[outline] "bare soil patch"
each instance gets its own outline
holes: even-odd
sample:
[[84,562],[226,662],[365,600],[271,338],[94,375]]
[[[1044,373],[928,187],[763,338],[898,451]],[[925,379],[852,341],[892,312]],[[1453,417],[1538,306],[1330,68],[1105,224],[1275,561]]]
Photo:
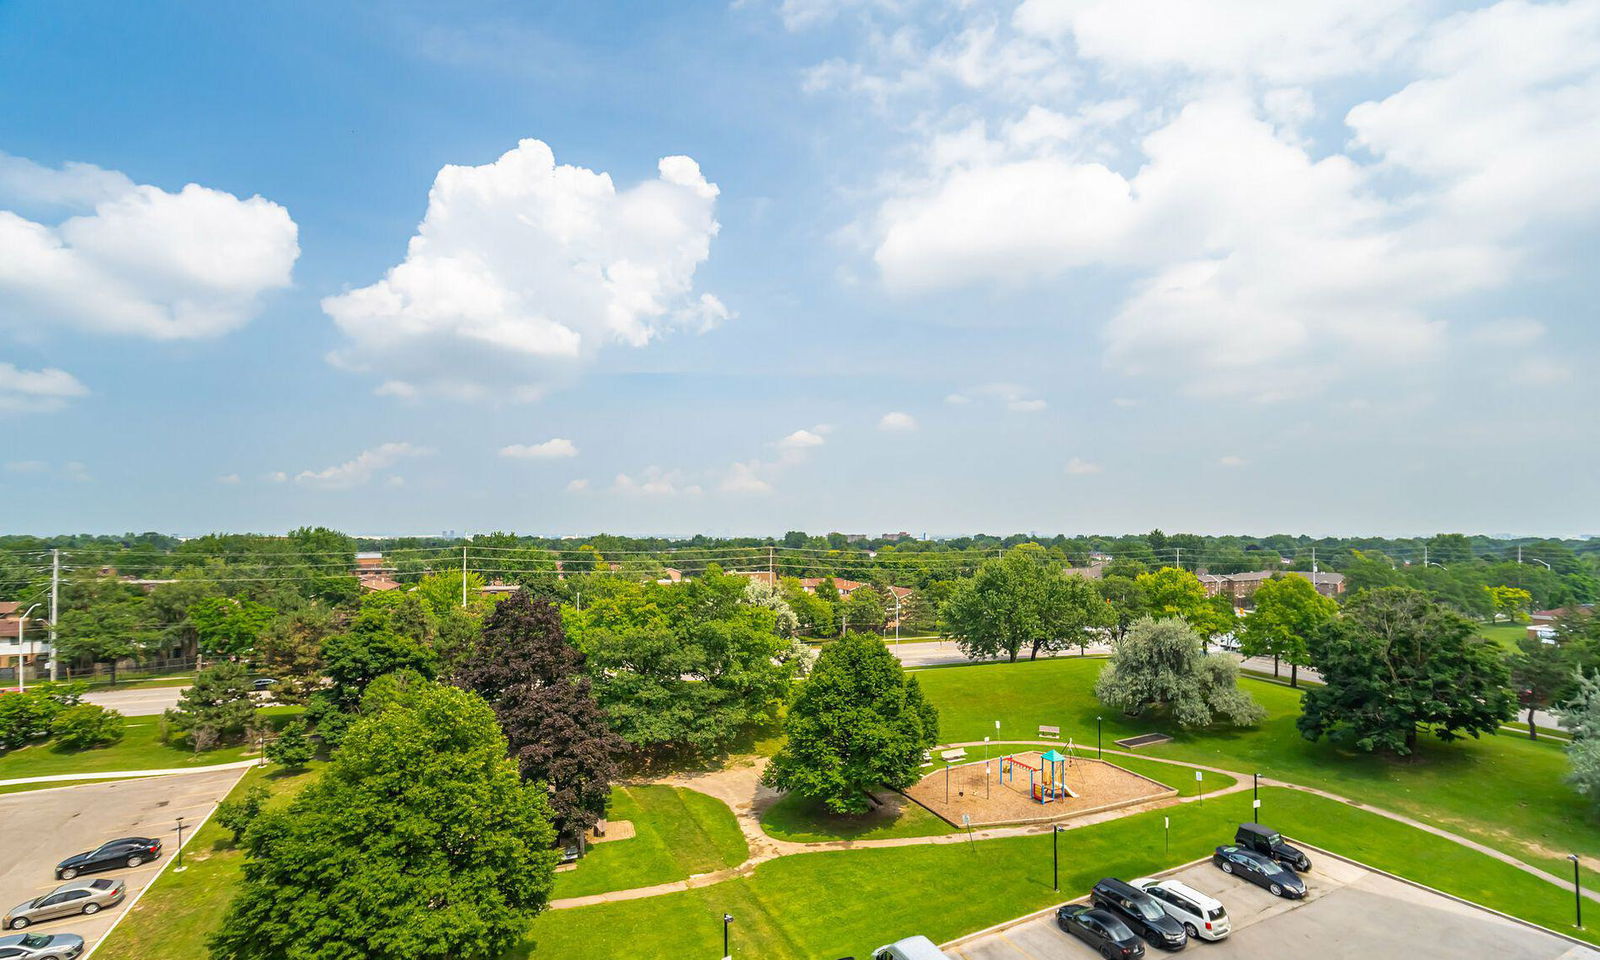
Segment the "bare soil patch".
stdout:
[[[1009,782],[1002,782],[1000,758],[952,767],[929,774],[906,791],[907,795],[954,826],[963,826],[962,816],[967,814],[973,827],[1064,820],[1115,807],[1130,806],[1177,795],[1177,790],[1102,760],[1075,758],[1065,769],[1065,783],[1077,795],[1042,804],[1032,798],[1026,770],[1018,770]],[[1015,755],[1037,766],[1038,753]]]

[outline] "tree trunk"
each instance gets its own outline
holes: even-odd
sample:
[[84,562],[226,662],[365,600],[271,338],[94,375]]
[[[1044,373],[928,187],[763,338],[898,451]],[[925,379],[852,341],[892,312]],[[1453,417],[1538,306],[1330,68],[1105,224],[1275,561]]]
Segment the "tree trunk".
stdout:
[[110,671],[110,686],[115,687],[116,683],[117,667],[117,663],[116,659],[112,659],[109,663]]
[[1036,660],[1040,645],[1040,641],[1036,640],[1031,642],[1030,649],[1030,661]]
[[1019,650],[1019,647],[1012,647],[1008,649],[1009,658],[1009,662],[1016,663]]
[[1411,725],[1407,730],[1405,738],[1405,745],[1409,756],[1414,757],[1417,740],[1417,731],[1415,725]]
[[1279,679],[1279,658],[1277,654],[1274,654],[1273,660],[1274,664],[1274,678]]
[[1529,730],[1529,737],[1533,740],[1537,740],[1537,733],[1535,723],[1535,716],[1536,708],[1531,704],[1528,709],[1527,721]]
[[1291,677],[1290,686],[1293,688],[1297,688],[1297,677],[1298,665],[1295,663],[1291,663]]

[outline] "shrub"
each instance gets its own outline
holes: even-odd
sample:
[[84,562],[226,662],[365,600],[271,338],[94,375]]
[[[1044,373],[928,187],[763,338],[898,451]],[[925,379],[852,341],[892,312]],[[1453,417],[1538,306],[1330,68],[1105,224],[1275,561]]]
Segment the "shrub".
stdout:
[[286,724],[276,738],[268,742],[265,748],[265,754],[268,759],[291,771],[296,771],[304,768],[315,755],[315,747],[307,734],[306,722],[297,717]]
[[261,784],[255,784],[240,797],[227,799],[218,805],[215,814],[218,824],[231,832],[235,846],[241,843],[247,830],[260,814],[269,798],[269,793]]
[[120,713],[91,704],[80,704],[62,709],[50,723],[50,733],[58,745],[67,750],[81,750],[110,745],[121,740],[125,734],[124,718]]
[[50,735],[52,722],[63,710],[79,705],[84,687],[81,683],[68,684],[41,684],[22,692],[0,696],[0,746],[8,750],[18,748]]

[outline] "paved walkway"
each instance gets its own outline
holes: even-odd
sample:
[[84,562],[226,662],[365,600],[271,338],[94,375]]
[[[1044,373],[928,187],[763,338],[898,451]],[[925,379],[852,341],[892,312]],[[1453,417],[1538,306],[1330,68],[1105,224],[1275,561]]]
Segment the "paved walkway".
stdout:
[[[715,797],[729,806],[750,848],[749,858],[735,867],[662,884],[550,901],[553,910],[652,897],[711,885],[752,873],[759,864],[783,856],[826,851],[946,844],[1048,833],[1052,828],[1075,829],[1166,806],[1195,802],[1200,798],[1189,796],[1159,799],[1145,804],[1104,811],[1057,824],[1049,823],[990,828],[932,836],[802,843],[772,838],[761,829],[761,815],[782,795],[759,783],[767,758],[752,758],[711,770],[673,775],[653,782],[692,789]],[[1471,839],[1397,813],[1355,801],[1332,792],[1265,777],[1260,784],[1297,790],[1351,806],[1425,831],[1501,861],[1552,884],[1567,888],[1570,882]],[[1222,774],[1235,779],[1233,786],[1203,794],[1208,798],[1252,789],[1252,774],[1204,764],[1108,749],[1104,753]],[[1017,740],[1012,742],[1054,747],[1058,742]],[[945,747],[981,746],[984,741],[949,743]],[[1600,891],[1585,890],[1585,897],[1600,903]]]

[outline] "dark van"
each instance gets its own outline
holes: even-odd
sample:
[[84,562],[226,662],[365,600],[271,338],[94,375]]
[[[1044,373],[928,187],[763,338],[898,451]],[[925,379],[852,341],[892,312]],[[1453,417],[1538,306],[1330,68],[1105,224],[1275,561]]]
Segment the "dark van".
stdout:
[[1151,945],[1170,950],[1181,950],[1187,945],[1188,937],[1181,924],[1169,915],[1153,897],[1125,882],[1114,878],[1105,878],[1095,884],[1091,892],[1091,899],[1095,907],[1111,912]]

